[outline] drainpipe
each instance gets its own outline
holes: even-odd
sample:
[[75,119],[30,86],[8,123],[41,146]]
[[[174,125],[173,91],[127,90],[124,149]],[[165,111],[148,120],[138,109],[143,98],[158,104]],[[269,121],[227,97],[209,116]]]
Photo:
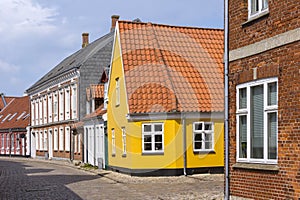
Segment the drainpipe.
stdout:
[[183,141],[183,157],[184,165],[183,172],[186,177],[187,175],[187,171],[186,173],[187,167],[187,161],[186,146],[186,117],[185,113],[183,113],[182,120],[182,125]]
[[228,97],[229,89],[228,77],[229,59],[229,42],[228,44],[229,36],[229,25],[228,4],[228,0],[224,0],[224,51],[224,76],[225,74],[224,81],[225,85],[224,94],[225,98],[224,100],[225,106],[224,104],[225,114],[225,189],[224,193],[225,197],[225,200],[229,200],[230,199],[229,178],[229,129],[228,125],[229,117],[229,95]]

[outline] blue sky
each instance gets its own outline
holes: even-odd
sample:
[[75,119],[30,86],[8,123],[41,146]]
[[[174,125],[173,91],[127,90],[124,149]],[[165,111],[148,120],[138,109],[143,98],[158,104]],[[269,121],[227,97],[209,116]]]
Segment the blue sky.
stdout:
[[66,57],[75,52],[81,48],[81,34],[87,31],[90,35],[90,42],[109,32],[111,21],[111,16],[115,14],[120,16],[120,20],[132,20],[138,18],[145,22],[149,22],[173,25],[216,28],[223,28],[223,0],[188,0],[184,1],[164,0],[151,0],[146,1],[136,0],[118,0],[112,1],[92,0],[0,0],[0,92],[8,96],[22,96],[26,89],[27,89]]

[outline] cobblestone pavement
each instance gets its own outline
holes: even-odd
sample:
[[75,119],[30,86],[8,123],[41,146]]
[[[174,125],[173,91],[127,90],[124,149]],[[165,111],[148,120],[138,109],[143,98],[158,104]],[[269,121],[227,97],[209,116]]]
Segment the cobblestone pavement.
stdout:
[[91,169],[84,169],[77,167],[70,163],[63,161],[47,161],[34,159],[16,158],[0,157],[0,199],[94,199],[141,199],[145,200],[150,199],[162,200],[167,199],[181,200],[192,199],[223,199],[223,175],[217,175],[205,174],[188,176],[168,177],[133,177],[115,172]]

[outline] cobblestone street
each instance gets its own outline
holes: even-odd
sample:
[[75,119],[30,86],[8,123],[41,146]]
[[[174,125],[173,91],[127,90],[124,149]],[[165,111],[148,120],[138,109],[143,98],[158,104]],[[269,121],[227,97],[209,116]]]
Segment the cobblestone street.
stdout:
[[213,175],[205,174],[188,176],[170,177],[134,177],[109,171],[95,170],[94,169],[86,170],[80,169],[72,164],[64,161],[48,161],[31,159],[17,158],[6,158],[0,157],[0,199],[177,199],[223,199],[223,175]]

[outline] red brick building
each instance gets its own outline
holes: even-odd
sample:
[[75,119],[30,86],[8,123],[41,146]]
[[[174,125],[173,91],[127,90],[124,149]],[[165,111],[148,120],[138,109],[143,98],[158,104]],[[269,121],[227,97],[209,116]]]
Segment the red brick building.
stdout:
[[300,0],[229,0],[229,133],[229,166],[230,182],[229,187],[231,197],[240,197],[252,199],[300,199],[300,193],[300,12]]

